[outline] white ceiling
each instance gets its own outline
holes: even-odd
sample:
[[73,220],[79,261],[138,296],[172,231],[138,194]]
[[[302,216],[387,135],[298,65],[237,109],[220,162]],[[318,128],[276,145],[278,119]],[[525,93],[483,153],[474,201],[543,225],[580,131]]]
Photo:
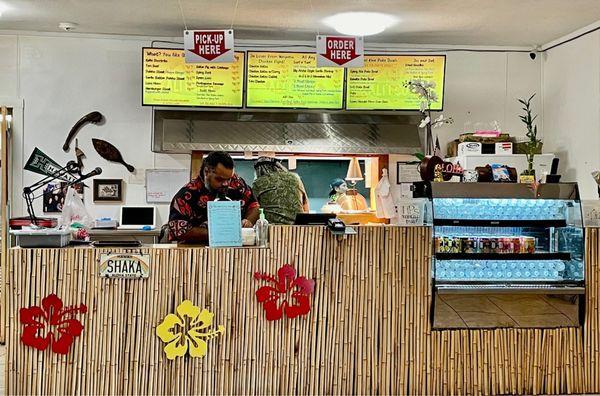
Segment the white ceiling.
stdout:
[[[378,36],[371,37],[366,41],[419,44],[533,46],[546,43],[600,20],[600,0],[299,0],[239,0],[234,23],[237,38],[257,39],[312,40],[318,28],[321,33],[333,32],[319,21],[325,17],[342,11],[378,11],[396,15],[402,21]],[[59,22],[74,22],[79,24],[76,33],[123,34],[172,37],[182,36],[183,22],[177,0],[0,0],[0,30],[17,30],[57,32]],[[231,26],[236,0],[180,0],[188,28],[221,28]]]

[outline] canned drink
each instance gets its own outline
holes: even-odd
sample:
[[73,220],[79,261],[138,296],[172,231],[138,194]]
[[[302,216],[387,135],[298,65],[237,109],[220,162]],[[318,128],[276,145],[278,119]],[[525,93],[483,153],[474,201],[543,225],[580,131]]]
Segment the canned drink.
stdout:
[[435,239],[435,243],[434,250],[436,253],[440,253],[442,252],[441,247],[441,237],[436,237]]
[[472,238],[466,237],[461,239],[462,246],[464,254],[465,253],[475,253],[475,249],[476,241],[475,242]]
[[436,252],[439,253],[444,253],[445,251],[445,238],[440,236],[436,238]]
[[510,237],[506,237],[505,239],[504,237],[505,243],[505,253],[513,253],[514,251],[513,240],[514,239]]
[[498,251],[498,239],[494,238],[490,238],[489,241],[489,253],[497,253]]
[[462,246],[461,239],[459,238],[452,238],[450,253],[461,253],[462,251]]
[[504,238],[501,238],[501,237],[497,239],[497,253],[505,253],[505,251]]
[[479,241],[480,252],[483,253],[490,253],[490,239],[488,238],[480,238]]
[[521,253],[521,238],[519,237],[514,237],[516,238],[512,238],[512,253]]
[[473,245],[473,249],[474,249],[473,253],[479,253],[481,252],[480,239],[481,238],[476,237],[472,237]]
[[535,238],[533,237],[525,237],[524,240],[524,249],[525,253],[534,253],[535,251]]

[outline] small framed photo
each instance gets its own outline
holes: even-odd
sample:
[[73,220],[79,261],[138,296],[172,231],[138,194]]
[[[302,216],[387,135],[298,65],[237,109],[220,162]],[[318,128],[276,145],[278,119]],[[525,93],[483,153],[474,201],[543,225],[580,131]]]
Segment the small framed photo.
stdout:
[[122,194],[122,189],[123,179],[93,179],[93,198],[94,202],[121,202],[123,197]]

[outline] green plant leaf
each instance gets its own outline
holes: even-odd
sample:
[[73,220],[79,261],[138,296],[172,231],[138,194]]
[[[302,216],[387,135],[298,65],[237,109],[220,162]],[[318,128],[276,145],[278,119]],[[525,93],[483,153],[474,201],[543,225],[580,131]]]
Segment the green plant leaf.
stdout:
[[425,155],[424,154],[420,152],[415,152],[417,153],[413,153],[413,156],[417,157],[421,162],[425,157]]

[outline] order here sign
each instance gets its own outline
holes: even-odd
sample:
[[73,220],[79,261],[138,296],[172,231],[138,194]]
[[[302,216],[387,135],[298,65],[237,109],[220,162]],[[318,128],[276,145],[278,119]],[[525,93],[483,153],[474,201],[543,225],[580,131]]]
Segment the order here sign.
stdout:
[[234,63],[234,37],[233,30],[184,30],[184,41],[185,59],[186,63]]
[[317,57],[317,67],[360,67],[364,66],[364,48],[363,37],[347,36],[330,36],[318,35],[316,39]]

